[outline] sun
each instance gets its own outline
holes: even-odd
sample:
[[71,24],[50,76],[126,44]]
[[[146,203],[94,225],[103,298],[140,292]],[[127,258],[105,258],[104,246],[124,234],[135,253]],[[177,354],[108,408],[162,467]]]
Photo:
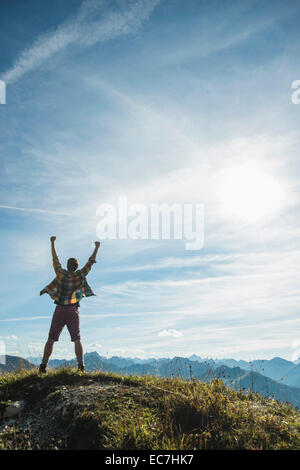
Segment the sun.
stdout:
[[272,216],[280,210],[282,206],[284,197],[284,193],[282,185],[271,175],[266,172],[255,163],[248,163],[229,168],[223,171],[220,176],[218,186],[218,191],[223,215],[230,216],[248,222],[257,222]]

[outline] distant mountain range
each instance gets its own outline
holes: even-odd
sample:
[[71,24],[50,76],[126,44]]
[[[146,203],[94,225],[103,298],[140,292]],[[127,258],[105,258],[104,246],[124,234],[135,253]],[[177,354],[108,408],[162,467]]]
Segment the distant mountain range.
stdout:
[[19,369],[25,369],[27,370],[32,369],[36,366],[34,364],[23,358],[18,357],[14,356],[6,355],[5,358],[5,364],[0,363],[0,375],[6,372],[11,372],[15,371]]
[[[300,409],[300,365],[278,357],[268,360],[257,360],[250,362],[231,359],[206,359],[193,355],[188,358],[181,357],[167,358],[154,358],[144,359],[114,356],[109,358],[101,356],[96,352],[85,353],[84,359],[87,371],[102,370],[106,372],[113,372],[125,375],[151,375],[163,377],[180,377],[186,379],[196,378],[201,381],[209,381],[216,377],[222,379],[225,384],[237,390],[245,391],[250,390],[257,392],[265,396],[273,397],[280,401],[287,401]],[[22,367],[26,369],[31,369],[40,363],[40,358],[29,358],[25,359],[7,356],[7,365],[0,364],[0,373],[7,371],[12,371]],[[53,359],[49,361],[48,367],[53,369],[63,366],[77,366],[76,360]]]
[[[181,377],[185,379],[190,379],[194,377],[201,381],[209,381],[216,377],[222,379],[225,384],[237,390],[247,391],[252,390],[266,396],[273,397],[280,401],[287,401],[300,408],[300,366],[280,358],[275,358],[271,360],[247,362],[230,359],[220,360],[205,359],[193,356],[189,358],[179,357],[141,360],[137,361],[133,358],[112,357],[108,358],[102,357],[97,352],[85,353],[85,363],[87,371],[100,370],[124,374],[141,375],[149,375],[169,377]],[[76,359],[64,362],[55,360],[49,361],[49,366],[54,368],[62,365],[69,366],[76,366]],[[292,386],[287,384],[287,380],[294,382]]]
[[[225,365],[229,367],[239,367],[244,370],[256,372],[260,374],[271,378],[283,384],[298,387],[300,387],[300,364],[295,363],[275,356],[272,360],[256,360],[249,362],[241,360],[238,361],[233,359],[225,359],[207,360],[216,365]],[[203,361],[203,359],[198,356],[194,355],[188,358],[193,361]]]
[[[224,365],[230,368],[235,368],[237,367],[246,371],[255,372],[279,382],[282,384],[296,387],[300,387],[300,364],[277,357],[270,360],[256,360],[249,362],[243,360],[227,359],[212,359],[202,358],[194,354],[187,358],[179,358],[182,360],[187,359],[192,363],[188,366],[195,372],[196,363],[204,363],[212,368],[216,368]],[[151,358],[145,359],[115,356],[108,358],[101,356],[96,352],[85,353],[85,361],[87,370],[96,370],[100,368],[104,370],[119,371],[118,369],[137,370],[142,372],[148,370],[153,372],[163,365],[171,364],[172,359],[168,358]],[[71,360],[60,359],[54,359],[49,361],[49,366],[53,368],[59,367],[63,365],[76,365],[75,359]],[[42,358],[29,357],[25,359],[31,363],[38,365]]]

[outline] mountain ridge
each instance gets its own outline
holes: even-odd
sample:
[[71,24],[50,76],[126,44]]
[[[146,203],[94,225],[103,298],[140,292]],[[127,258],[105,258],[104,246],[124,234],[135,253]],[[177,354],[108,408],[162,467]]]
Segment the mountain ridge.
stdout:
[[[101,356],[95,351],[85,353],[86,371],[96,371],[100,370],[110,373],[120,373],[126,375],[136,375],[141,376],[150,375],[158,377],[178,377],[188,380],[195,378],[200,381],[209,381],[215,378],[219,378],[227,385],[237,390],[251,390],[266,396],[271,396],[280,401],[290,402],[294,406],[300,407],[300,365],[276,356],[270,360],[256,360],[252,362],[242,361],[238,361],[231,359],[217,360],[200,358],[201,362],[195,360],[195,355],[191,356],[193,360],[179,356],[171,358],[152,358],[134,363],[134,358],[115,356],[108,358]],[[26,369],[32,369],[36,367],[38,361],[30,362],[26,359],[6,355],[7,365],[0,364],[0,373],[10,372],[21,368]],[[61,359],[51,359],[49,363],[49,369],[56,369],[62,367],[77,367],[76,359],[67,360]],[[245,368],[238,366],[241,362]]]
[[[85,363],[87,372],[101,370],[105,372],[129,375],[136,375],[140,376],[151,375],[158,377],[178,377],[188,380],[195,378],[201,381],[208,381],[218,377],[227,385],[232,387],[236,390],[251,390],[266,396],[271,396],[281,401],[286,401],[300,408],[300,366],[284,359],[275,357],[270,360],[238,361],[231,359],[218,360],[199,358],[199,361],[195,360],[196,355],[191,356],[193,360],[178,356],[171,358],[155,358],[134,362],[134,358],[125,358],[118,356],[106,357],[100,356],[97,351],[85,353]],[[76,359],[62,360],[53,359],[49,361],[49,367],[55,369],[62,366],[71,367],[77,367]]]

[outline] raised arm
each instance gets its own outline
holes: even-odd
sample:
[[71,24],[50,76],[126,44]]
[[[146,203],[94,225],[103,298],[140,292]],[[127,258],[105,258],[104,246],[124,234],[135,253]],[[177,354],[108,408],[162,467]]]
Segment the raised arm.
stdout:
[[95,261],[93,262],[96,262],[96,258],[98,250],[100,246],[100,242],[98,241],[96,241],[95,244],[95,248],[90,258],[91,258]]
[[55,247],[55,242],[56,238],[55,236],[51,236],[50,240],[51,242],[51,249],[53,264],[54,269],[57,275],[62,269],[62,268],[57,255]]
[[96,240],[95,244],[95,248],[93,252],[85,266],[81,269],[81,272],[86,276],[89,272],[90,271],[93,264],[96,263],[96,258],[98,250],[100,246],[100,242]]

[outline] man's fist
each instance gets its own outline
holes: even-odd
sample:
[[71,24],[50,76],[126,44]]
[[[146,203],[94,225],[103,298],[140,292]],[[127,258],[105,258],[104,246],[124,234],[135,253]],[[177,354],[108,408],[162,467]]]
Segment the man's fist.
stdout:
[[96,247],[100,247],[100,242],[98,241],[96,241],[95,244]]
[[51,236],[50,241],[53,242],[56,240],[56,236]]
[[41,297],[44,293],[45,295],[45,291],[43,290],[40,291],[40,295]]

